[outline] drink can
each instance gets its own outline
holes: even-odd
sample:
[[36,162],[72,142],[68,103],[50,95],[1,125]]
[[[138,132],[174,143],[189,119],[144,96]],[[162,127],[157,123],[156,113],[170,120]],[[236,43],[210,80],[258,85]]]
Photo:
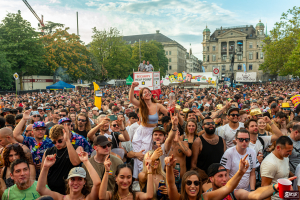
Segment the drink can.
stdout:
[[35,159],[35,163],[38,164],[39,164],[39,157],[36,157]]
[[[159,183],[159,184],[158,188],[162,186],[165,186],[165,181],[164,180],[160,180]],[[158,190],[157,192],[157,196],[160,197],[164,194],[161,194],[161,190]]]
[[179,174],[175,176],[175,181],[177,184],[180,180],[180,163],[176,163],[175,168],[178,172]]

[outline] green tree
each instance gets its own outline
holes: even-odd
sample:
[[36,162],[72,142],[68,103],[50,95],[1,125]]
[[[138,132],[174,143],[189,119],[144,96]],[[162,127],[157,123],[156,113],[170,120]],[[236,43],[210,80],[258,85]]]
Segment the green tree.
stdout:
[[13,80],[13,74],[10,63],[6,60],[6,57],[4,53],[2,52],[0,52],[0,72],[1,70],[0,77],[0,88],[3,89],[12,89],[14,85]]
[[108,30],[104,30],[100,31],[93,27],[93,32],[92,41],[90,44],[90,48],[91,52],[96,59],[98,64],[102,67],[100,72],[101,76],[100,79],[107,77],[111,79],[119,78],[126,79],[129,74],[132,73],[133,65],[131,58],[132,55],[131,48],[122,38],[119,31],[115,28],[111,28]]
[[[17,72],[19,75],[21,85],[20,86],[21,90],[23,90],[22,78],[24,74],[32,75],[36,73],[41,65],[43,65],[43,59],[44,49],[40,39],[39,38],[39,33],[32,28],[30,23],[22,18],[20,10],[18,13],[8,13],[0,25],[0,47],[1,51],[5,53],[6,59],[10,64],[13,73]],[[12,76],[13,74],[9,75]]]
[[41,35],[46,35],[55,33],[58,28],[64,28],[65,25],[60,23],[50,22],[52,21],[47,21],[44,27],[43,26],[39,29],[41,30]]
[[[168,60],[166,56],[165,57],[165,52],[163,46],[160,42],[154,41],[147,42],[143,41],[141,43],[141,61],[145,60],[151,62],[149,63],[153,65],[155,71],[159,71],[160,68],[161,76],[164,76],[168,66]],[[139,44],[135,43],[132,48],[132,59],[135,65],[134,64],[134,68],[137,72],[138,69],[139,61]]]
[[291,75],[298,76],[300,75],[299,71],[300,63],[294,61],[299,60],[300,56],[299,51],[295,48],[299,45],[300,23],[300,7],[294,7],[290,9],[285,13],[283,13],[280,19],[280,22],[275,23],[275,27],[270,31],[270,35],[264,39],[265,44],[263,48],[264,54],[264,63],[260,66],[260,70],[262,70],[271,74],[277,74],[282,76]]

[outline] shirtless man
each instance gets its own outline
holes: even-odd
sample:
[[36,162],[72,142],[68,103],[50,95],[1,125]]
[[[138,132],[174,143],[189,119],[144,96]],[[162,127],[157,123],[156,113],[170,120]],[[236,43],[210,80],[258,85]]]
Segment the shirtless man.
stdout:
[[[177,126],[176,129],[173,130],[174,127],[173,126],[171,131],[176,131],[175,137],[172,142],[171,149],[169,155],[174,155],[174,158],[178,161],[175,163],[179,163],[180,165],[180,181],[176,183],[176,185],[179,192],[181,188],[181,179],[186,171],[186,156],[190,157],[192,155],[192,151],[189,149],[188,142],[184,141],[183,140],[183,136],[180,136],[180,133]],[[178,171],[176,170],[174,170],[174,174],[177,175],[178,175]]]

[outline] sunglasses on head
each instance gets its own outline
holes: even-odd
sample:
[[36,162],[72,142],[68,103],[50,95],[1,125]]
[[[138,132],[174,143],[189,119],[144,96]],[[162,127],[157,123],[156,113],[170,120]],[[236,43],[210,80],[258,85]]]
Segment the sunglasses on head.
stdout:
[[230,114],[230,116],[235,117],[235,116],[239,117],[241,115],[237,114]]
[[109,143],[108,144],[104,146],[100,146],[104,149],[107,147],[111,147],[111,145],[113,144]]
[[62,139],[58,139],[56,143],[56,141],[52,141],[52,143],[55,145],[58,141],[58,143],[62,143],[64,141]]
[[237,138],[240,142],[244,142],[242,141],[249,142],[250,140],[250,138]]
[[118,126],[119,128],[118,124],[114,124],[111,126],[116,127]]
[[20,146],[19,143],[12,143],[5,146],[7,147],[5,148],[16,147]]
[[77,119],[77,120],[82,122],[86,122],[86,120],[82,119]]
[[200,181],[193,181],[187,180],[186,183],[186,185],[190,186],[194,183],[195,186],[199,186],[200,185]]

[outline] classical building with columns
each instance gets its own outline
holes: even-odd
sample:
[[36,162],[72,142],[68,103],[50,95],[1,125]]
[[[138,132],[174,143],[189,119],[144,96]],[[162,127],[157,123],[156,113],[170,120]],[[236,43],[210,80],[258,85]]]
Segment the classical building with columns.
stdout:
[[[227,77],[231,77],[232,73],[236,74],[236,72],[243,72],[244,70],[243,66],[245,65],[247,72],[257,72],[257,81],[268,81],[268,79],[274,77],[264,73],[258,68],[264,61],[264,55],[262,51],[263,45],[263,41],[266,36],[264,32],[265,25],[260,21],[258,22],[255,28],[253,25],[248,25],[228,27],[222,27],[218,28],[211,34],[210,30],[206,27],[203,32],[203,66],[205,67],[206,71],[211,72],[213,66],[219,66],[221,72],[223,76]],[[233,69],[231,69],[231,59],[233,55],[235,56]]]

